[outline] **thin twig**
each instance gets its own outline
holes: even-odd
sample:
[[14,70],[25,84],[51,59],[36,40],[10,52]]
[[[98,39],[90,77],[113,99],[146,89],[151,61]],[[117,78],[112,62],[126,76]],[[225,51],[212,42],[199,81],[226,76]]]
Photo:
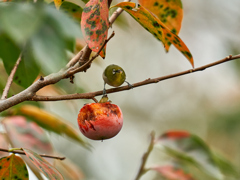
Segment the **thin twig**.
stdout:
[[111,38],[115,35],[114,30],[107,40],[105,40],[103,44],[96,54],[84,64],[78,68],[77,68],[73,70],[69,71],[69,75],[76,74],[78,72],[85,71],[87,67],[91,64],[93,60],[97,58],[102,50]]
[[85,48],[84,48],[74,56],[69,62],[66,66],[66,68],[68,68],[74,65],[78,62],[82,55]]
[[[131,83],[132,87],[129,87],[128,85],[115,88],[113,88],[106,90],[107,95],[108,94],[123,91],[142,86],[154,83],[158,83],[161,81],[173,78],[187,74],[190,74],[194,72],[201,71],[202,71],[210,67],[214,66],[236,59],[240,58],[240,53],[239,55],[233,56],[231,56],[231,55],[223,59],[206,65],[196,68],[184,71],[177,73],[151,79],[150,78],[143,81],[142,81],[132,84]],[[65,100],[84,99],[91,99],[96,96],[102,95],[103,93],[102,89],[101,91],[100,91],[85,93],[77,94],[79,93],[73,94],[64,95],[56,96],[39,96],[37,95],[33,96],[31,100],[34,101],[54,101]]]
[[[8,149],[0,148],[0,151],[7,152],[11,153],[18,154],[26,155],[24,151],[16,150],[15,150],[11,151],[13,150],[9,151]],[[42,157],[49,158],[60,159],[58,160],[63,160],[66,158],[64,157],[52,156],[52,155],[38,154]]]
[[135,179],[135,180],[139,180],[143,174],[144,174],[148,171],[145,169],[145,165],[150,154],[154,146],[155,133],[153,131],[151,134],[151,140],[149,146],[147,150],[144,154],[142,158],[142,162],[141,163],[140,168]]
[[96,103],[98,103],[98,100],[94,97],[91,99]]
[[21,61],[22,54],[21,53],[15,64],[9,76],[5,87],[2,95],[1,100],[3,100],[7,98],[8,93],[10,89],[10,87],[12,83],[14,76]]
[[[67,67],[66,67],[62,69],[58,72],[57,73],[53,73],[45,77],[43,81],[36,81],[30,86],[28,88],[17,94],[4,100],[0,100],[0,112],[1,112],[13,106],[25,101],[30,100],[31,100],[34,95],[35,95],[37,91],[44,87],[48,85],[57,83],[58,82],[63,79],[70,77],[74,74],[70,75],[69,76],[69,71],[70,71],[76,67],[79,67],[79,64],[77,60],[70,60],[71,63],[68,64]],[[86,59],[85,55],[84,57],[85,52],[87,52],[89,48],[90,47],[86,46],[81,50],[83,51],[82,59]],[[112,16],[118,16],[122,13],[120,12],[118,12],[111,16],[110,18],[110,20]],[[75,58],[74,56],[73,59],[78,59],[78,56],[81,54],[77,54]],[[113,20],[111,20],[111,24],[112,23],[114,22],[116,18]],[[75,62],[75,66],[74,64]]]
[[[112,15],[109,19],[110,27],[116,19],[123,11],[123,9],[122,8],[118,8]],[[126,0],[123,2],[131,2],[131,0]]]
[[[82,55],[83,61],[89,57],[91,52],[91,49],[86,45],[77,55],[70,60],[66,67],[69,68],[76,64]],[[123,9],[119,8],[111,15],[111,17],[109,19],[109,27],[111,27],[111,26],[117,18],[123,11]],[[132,0],[126,0],[123,2],[129,2]],[[80,67],[78,66],[74,67],[76,68],[72,68],[75,69]],[[101,50],[105,47],[103,46],[102,46]],[[100,50],[99,53],[97,53],[99,56]],[[90,53],[85,53],[85,52],[89,52]],[[80,71],[75,70],[78,72]],[[86,65],[85,69],[87,67]]]

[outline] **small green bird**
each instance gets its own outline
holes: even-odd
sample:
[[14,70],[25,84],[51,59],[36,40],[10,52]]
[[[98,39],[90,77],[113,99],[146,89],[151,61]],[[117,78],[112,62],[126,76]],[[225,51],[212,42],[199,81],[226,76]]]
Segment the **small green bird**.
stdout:
[[103,93],[105,96],[106,92],[105,85],[107,84],[114,87],[118,87],[122,85],[125,81],[128,85],[128,86],[132,87],[132,85],[126,81],[126,75],[124,71],[120,66],[114,64],[110,64],[112,65],[107,66],[102,75],[104,82],[104,86]]

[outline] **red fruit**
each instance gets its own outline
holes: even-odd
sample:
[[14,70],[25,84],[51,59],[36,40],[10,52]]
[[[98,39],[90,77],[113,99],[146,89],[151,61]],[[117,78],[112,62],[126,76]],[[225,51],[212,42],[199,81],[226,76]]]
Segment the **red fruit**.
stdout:
[[111,138],[118,134],[122,127],[123,123],[123,118],[121,110],[118,106],[109,102],[104,102],[106,103],[93,103],[84,105],[81,109],[78,115],[78,123],[80,130],[84,136],[85,136],[93,140],[102,140]]

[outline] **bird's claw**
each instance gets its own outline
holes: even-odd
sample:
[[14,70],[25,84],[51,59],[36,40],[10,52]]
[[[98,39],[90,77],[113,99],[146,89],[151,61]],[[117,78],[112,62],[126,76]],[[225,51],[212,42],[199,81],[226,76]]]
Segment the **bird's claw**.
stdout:
[[133,89],[133,85],[126,81],[125,81],[131,89]]
[[106,89],[104,87],[103,92],[103,96],[107,96]]

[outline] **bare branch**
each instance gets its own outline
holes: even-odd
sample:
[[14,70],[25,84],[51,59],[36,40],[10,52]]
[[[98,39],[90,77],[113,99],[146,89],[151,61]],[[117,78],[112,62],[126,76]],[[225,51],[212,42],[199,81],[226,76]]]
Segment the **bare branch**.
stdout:
[[[110,27],[117,18],[123,11],[123,9],[122,8],[118,8],[112,15],[109,20],[110,25]],[[126,0],[123,2],[131,2],[131,0]]]
[[[0,151],[6,152],[10,152],[15,154],[19,154],[26,155],[24,151],[16,150],[11,150],[9,151],[8,149],[0,148]],[[43,155],[39,155],[42,157],[51,158],[62,160],[66,159],[64,158],[66,157],[61,157],[49,155],[41,154]]]
[[105,41],[97,53],[89,60],[84,64],[78,68],[75,69],[71,71],[69,71],[69,75],[72,75],[78,73],[76,72],[86,71],[86,70],[90,64],[91,64],[93,60],[97,58],[102,50],[111,38],[115,35],[114,31],[113,31],[109,38],[106,40]]
[[[240,58],[240,53],[239,55],[233,56],[231,56],[231,55],[225,58],[215,62],[196,68],[184,71],[177,73],[151,79],[150,78],[143,81],[132,84],[131,83],[132,87],[129,87],[128,85],[115,88],[113,88],[106,90],[107,95],[108,94],[122,91],[129,90],[132,88],[140,87],[141,86],[159,82],[165,80],[173,78],[187,74],[190,74],[194,72],[201,71],[202,71],[210,67],[214,66],[236,59]],[[91,99],[96,96],[102,95],[103,93],[103,91],[98,91],[94,92],[85,93],[77,94],[79,93],[66,95],[54,96],[39,96],[37,95],[33,96],[31,100],[36,101],[56,101],[65,100],[84,99]]]
[[[62,79],[67,78],[72,76],[74,74],[69,74],[69,72],[75,69],[80,67],[80,65],[81,64],[77,63],[79,58],[85,59],[87,58],[83,55],[85,54],[87,55],[90,53],[84,53],[89,51],[89,47],[87,46],[86,46],[82,49],[82,52],[80,52],[74,57],[70,61],[66,66],[65,68],[56,73],[53,73],[43,78],[43,79],[44,80],[40,79],[32,84],[32,85],[23,91],[14,96],[4,100],[0,100],[0,112],[1,112],[15,105],[28,100],[32,100],[32,98],[38,90],[48,85],[57,83],[59,81]],[[118,16],[122,13],[120,12],[121,13],[117,13],[117,17]],[[110,22],[114,22],[116,18]],[[81,67],[80,70],[81,72]],[[82,53],[82,57],[81,55]]]
[[[82,63],[79,65],[81,65],[85,64],[83,62],[87,62],[88,59],[91,53],[91,49],[86,45],[75,57],[74,56],[67,65],[66,67],[68,68],[74,65],[78,62],[79,59],[80,61],[80,57],[82,58]],[[111,28],[111,26],[117,18],[123,11],[123,9],[119,8],[111,15],[110,19],[109,17],[109,22],[110,26]],[[123,2],[129,2],[132,0],[126,0]],[[73,69],[79,68],[79,66],[77,66]],[[109,3],[111,2],[110,0]],[[99,54],[98,52],[97,54]]]
[[21,59],[22,54],[21,53],[15,64],[9,76],[5,87],[2,95],[1,100],[3,100],[7,98],[8,93],[10,89],[10,87],[12,83],[14,76],[20,63],[22,58]]
[[96,103],[98,103],[98,100],[94,97],[91,99]]
[[78,62],[82,55],[85,48],[84,48],[74,56],[69,62],[66,66],[66,68],[72,67],[73,66]]
[[139,180],[143,174],[144,174],[148,171],[145,169],[145,165],[148,158],[152,150],[154,145],[155,134],[153,131],[151,134],[151,139],[148,149],[144,154],[142,158],[142,162],[141,163],[140,168],[136,177],[135,180]]

